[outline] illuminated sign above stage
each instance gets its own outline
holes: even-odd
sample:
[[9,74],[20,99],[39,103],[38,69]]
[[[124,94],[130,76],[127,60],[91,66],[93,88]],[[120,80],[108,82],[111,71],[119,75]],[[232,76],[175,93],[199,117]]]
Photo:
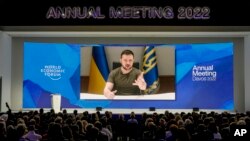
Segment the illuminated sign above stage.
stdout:
[[246,11],[250,6],[247,1],[238,2],[225,0],[214,1],[210,0],[119,0],[59,0],[53,1],[49,0],[23,1],[6,0],[1,3],[0,7],[1,19],[0,26],[20,25],[29,26],[44,25],[48,26],[53,25],[61,25],[65,26],[69,25],[88,26],[100,26],[104,25],[121,26],[131,25],[146,26],[249,26],[250,22],[247,18],[249,16]]
[[48,19],[103,19],[107,18],[114,19],[172,19],[176,16],[179,19],[199,19],[206,20],[210,18],[210,8],[205,6],[206,7],[179,7],[176,13],[174,12],[174,8],[170,6],[158,7],[152,6],[154,7],[144,6],[123,6],[116,7],[110,6],[108,10],[108,15],[103,14],[100,6],[94,7],[95,6],[85,7],[62,7],[58,6],[56,7],[50,7],[47,12],[46,17]]

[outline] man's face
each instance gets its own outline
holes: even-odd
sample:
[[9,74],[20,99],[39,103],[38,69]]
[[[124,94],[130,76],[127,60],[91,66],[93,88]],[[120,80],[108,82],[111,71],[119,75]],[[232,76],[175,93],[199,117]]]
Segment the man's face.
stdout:
[[128,70],[130,70],[133,66],[134,59],[133,55],[130,54],[130,55],[123,54],[120,60],[121,66],[122,64],[123,69]]

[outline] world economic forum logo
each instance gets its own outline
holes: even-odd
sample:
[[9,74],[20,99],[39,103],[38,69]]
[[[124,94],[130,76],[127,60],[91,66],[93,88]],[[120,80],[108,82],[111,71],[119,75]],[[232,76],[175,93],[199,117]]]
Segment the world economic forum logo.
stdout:
[[52,80],[60,80],[62,78],[62,74],[65,73],[65,69],[63,69],[61,65],[46,65],[41,69],[41,73],[45,74],[44,75],[44,76],[48,77]]

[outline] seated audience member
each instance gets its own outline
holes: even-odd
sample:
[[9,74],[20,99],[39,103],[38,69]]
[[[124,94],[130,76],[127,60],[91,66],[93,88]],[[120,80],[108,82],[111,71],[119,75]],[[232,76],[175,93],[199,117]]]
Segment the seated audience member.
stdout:
[[23,136],[30,141],[38,141],[42,139],[42,136],[36,133],[35,132],[35,126],[34,125],[30,125],[28,128],[28,133]]

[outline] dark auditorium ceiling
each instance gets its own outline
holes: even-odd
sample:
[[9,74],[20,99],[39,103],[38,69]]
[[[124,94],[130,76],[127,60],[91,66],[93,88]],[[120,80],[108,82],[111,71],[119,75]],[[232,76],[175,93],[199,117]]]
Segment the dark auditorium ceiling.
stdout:
[[51,31],[63,31],[67,32],[68,31],[101,31],[144,31],[151,32],[149,31],[166,32],[215,32],[246,32],[250,31],[250,26],[0,26],[0,31]]

